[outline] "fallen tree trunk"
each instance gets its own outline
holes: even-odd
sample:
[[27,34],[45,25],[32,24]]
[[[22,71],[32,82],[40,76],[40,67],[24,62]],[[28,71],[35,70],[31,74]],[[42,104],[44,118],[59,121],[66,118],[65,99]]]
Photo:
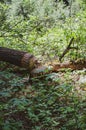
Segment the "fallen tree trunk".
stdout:
[[[72,70],[81,70],[85,68],[86,68],[86,60],[76,60],[78,61],[64,63],[60,63],[48,66],[44,65],[46,66],[39,66],[39,67],[32,70],[31,75],[33,77],[39,76],[40,75],[47,74],[53,72],[65,71],[64,70],[70,68]],[[63,70],[61,69],[65,69]]]
[[73,70],[80,70],[86,68],[86,60],[78,60],[76,61],[65,63],[58,64],[54,65],[54,69],[57,70],[64,68],[69,68]]
[[0,61],[8,62],[17,66],[18,66],[29,69],[30,71],[31,69],[32,71],[33,67],[34,69],[37,64],[37,60],[35,56],[26,52],[12,49],[7,48],[3,47],[0,47]]

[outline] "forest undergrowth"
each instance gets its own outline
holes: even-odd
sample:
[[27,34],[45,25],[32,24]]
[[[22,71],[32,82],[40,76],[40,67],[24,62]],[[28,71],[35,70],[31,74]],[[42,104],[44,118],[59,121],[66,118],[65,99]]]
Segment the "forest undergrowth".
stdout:
[[0,126],[1,130],[20,130],[18,129],[25,130],[85,130],[86,126],[86,69],[73,71],[70,69],[62,69],[61,71],[54,73],[56,72],[51,72],[46,74],[42,74],[38,76],[34,76],[34,74],[31,78],[30,74],[26,73],[27,72],[19,73],[23,71],[21,69],[18,73],[18,71],[13,70],[15,66],[11,66],[11,67],[3,71],[0,71],[0,122]]
[[[64,2],[65,0],[58,1],[48,0],[37,0],[39,1],[31,0],[1,0],[0,3],[0,47],[4,47],[12,49],[24,51],[37,57],[38,61],[47,66],[51,65],[55,67],[58,67],[60,62],[62,64],[66,62],[73,63],[74,66],[66,67],[62,68],[57,72],[55,68],[53,71],[48,70],[39,74],[31,74],[28,70],[21,68],[15,66],[4,62],[0,58],[0,130],[62,130],[86,130],[86,2],[85,0],[67,0],[68,4]],[[85,61],[84,63],[82,62],[76,66],[78,60]],[[54,61],[58,65],[54,66]]]

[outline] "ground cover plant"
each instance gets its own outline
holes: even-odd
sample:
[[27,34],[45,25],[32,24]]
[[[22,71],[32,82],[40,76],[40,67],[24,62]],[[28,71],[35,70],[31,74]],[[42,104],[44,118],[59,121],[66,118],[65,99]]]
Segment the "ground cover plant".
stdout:
[[29,78],[20,77],[15,74],[11,74],[7,71],[3,72],[0,73],[2,75],[0,83],[1,87],[0,88],[0,112],[1,110],[0,117],[0,128],[3,130],[11,130],[11,129],[15,130],[20,129],[24,130],[32,129],[36,130],[37,129],[44,130],[63,129],[61,130],[67,129],[74,130],[72,129],[79,130],[77,129],[84,130],[86,127],[86,113],[85,115],[86,109],[86,83],[78,83],[80,82],[79,77],[80,76],[85,74],[85,72],[80,71],[75,72],[71,72],[70,70],[65,73],[64,72],[54,73],[49,74],[38,77],[34,77],[29,80]]
[[32,0],[2,0],[0,3],[0,47],[6,47],[18,50],[26,51],[36,56],[41,63],[41,65],[44,65],[48,67],[54,67],[54,71],[52,70],[42,71],[41,74],[39,68],[37,74],[31,73],[26,69],[18,67],[5,62],[0,61],[0,129],[3,130],[56,130],[86,130],[86,67],[86,63],[81,69],[78,65],[75,70],[70,67],[62,68],[56,71],[56,65],[67,62],[67,63],[71,62],[74,66],[74,63],[80,63],[80,66],[86,59],[86,4],[85,0],[69,0],[67,5],[65,0],[61,1],[47,0],[40,0],[36,1]]

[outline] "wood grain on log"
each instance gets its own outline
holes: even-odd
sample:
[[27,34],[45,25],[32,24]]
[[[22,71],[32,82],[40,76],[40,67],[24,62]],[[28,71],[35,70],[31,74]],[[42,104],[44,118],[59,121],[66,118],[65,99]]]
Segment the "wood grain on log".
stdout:
[[23,51],[11,49],[3,47],[0,47],[0,61],[8,62],[17,66],[18,66],[29,69],[30,70],[32,70],[37,64],[37,60],[35,56],[29,53]]

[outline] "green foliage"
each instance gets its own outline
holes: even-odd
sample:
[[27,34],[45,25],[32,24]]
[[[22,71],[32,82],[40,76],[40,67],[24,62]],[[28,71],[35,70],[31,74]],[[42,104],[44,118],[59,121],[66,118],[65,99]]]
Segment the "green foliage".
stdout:
[[[38,77],[39,78],[30,78],[30,80],[26,81],[22,79],[24,77],[17,74],[10,73],[9,69],[6,71],[1,71],[0,74],[0,130],[19,130],[17,129],[25,130],[82,130],[86,130],[86,97],[84,93],[80,89],[80,93],[78,90],[75,84],[75,80],[70,79],[71,72],[73,76],[74,74],[70,70],[66,70],[64,74],[63,72],[64,77],[61,81],[61,75],[59,78],[59,74],[50,74]],[[69,43],[72,37],[74,37],[74,42],[71,46],[77,48],[69,51],[65,57],[65,59],[86,59],[86,4],[85,0],[81,1],[81,0],[72,1],[67,8],[62,2],[55,3],[54,0],[37,0],[39,1],[31,0],[7,0],[0,2],[0,46],[3,46],[16,49],[23,50],[30,52],[37,56],[42,60],[47,59],[48,62],[48,58],[52,60],[54,58],[58,59],[66,47]],[[0,64],[0,70],[5,65],[0,63]],[[85,85],[82,87],[85,88]]]
[[85,110],[86,105],[85,103],[86,97],[79,94],[75,87],[74,88],[70,79],[68,80],[69,75],[72,74],[68,70],[64,75],[65,79],[66,79],[64,83],[63,84],[60,78],[59,79],[59,74],[57,75],[53,73],[50,74],[43,77],[44,76],[37,78],[32,78],[29,80],[31,81],[23,82],[22,78],[18,78],[13,74],[7,73],[9,72],[1,72],[0,75],[2,75],[0,78],[0,87],[0,118],[0,128],[3,130],[11,130],[11,129],[15,130],[20,129],[25,130],[29,129],[34,130],[44,130],[42,129],[51,130],[58,130],[62,129],[71,130],[84,129],[86,128],[85,121],[86,121]]
[[[86,28],[85,30],[86,24],[86,10],[84,7],[85,4],[82,0],[73,2],[75,1],[70,2],[70,7],[65,7],[63,3],[59,2],[55,3],[54,1],[50,0],[45,1],[41,0],[37,1],[31,0],[32,1],[24,0],[26,1],[20,0],[14,0],[10,3],[2,4],[3,3],[0,4],[2,13],[0,15],[1,22],[0,23],[1,24],[0,41],[1,46],[7,46],[11,48],[21,49],[26,51],[26,50],[33,53],[39,57],[43,55],[48,58],[49,57],[59,57],[69,43],[72,37],[74,37],[74,44],[71,46],[79,49],[74,49],[70,50],[68,54],[65,56],[70,59],[86,58],[86,51],[85,46],[86,40],[85,36]],[[3,21],[2,19],[4,19],[4,23]]]

